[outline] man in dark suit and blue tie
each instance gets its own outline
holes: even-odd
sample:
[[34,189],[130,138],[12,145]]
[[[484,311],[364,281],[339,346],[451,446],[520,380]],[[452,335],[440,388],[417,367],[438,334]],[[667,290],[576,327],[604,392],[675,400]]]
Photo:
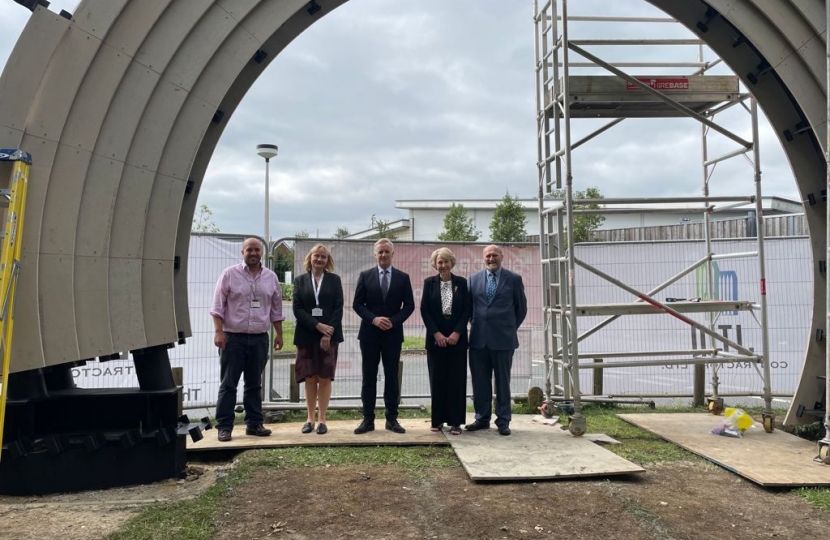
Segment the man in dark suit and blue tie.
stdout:
[[414,311],[414,297],[409,275],[391,266],[395,247],[390,240],[382,238],[373,245],[377,266],[362,272],[359,276],[354,296],[353,309],[362,318],[358,336],[362,358],[362,381],[361,398],[363,406],[363,420],[353,432],[359,434],[374,430],[375,408],[377,393],[377,380],[379,365],[382,361],[385,381],[384,394],[386,429],[398,433],[406,432],[397,420],[400,391],[397,374],[404,334],[402,325]]
[[510,435],[511,405],[510,376],[514,351],[519,346],[517,332],[527,313],[527,303],[521,276],[502,267],[503,252],[498,246],[490,245],[483,250],[485,269],[472,275],[469,281],[472,304],[472,312],[469,342],[469,362],[472,381],[475,421],[465,427],[470,431],[489,429],[492,410],[492,379],[495,374],[496,400],[496,425],[501,435]]

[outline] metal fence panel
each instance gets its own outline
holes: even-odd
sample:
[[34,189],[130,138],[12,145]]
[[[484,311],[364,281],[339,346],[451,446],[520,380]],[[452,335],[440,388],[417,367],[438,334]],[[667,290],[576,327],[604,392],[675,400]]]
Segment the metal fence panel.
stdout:
[[[775,238],[766,241],[768,312],[773,393],[791,394],[797,386],[807,342],[813,298],[809,241],[805,238]],[[580,244],[576,249],[577,257],[645,293],[702,258],[705,250],[701,241],[619,244]],[[666,315],[622,316],[603,330],[580,343],[580,352],[631,351],[701,348],[712,345],[702,336],[694,334],[686,324]],[[665,394],[692,394],[694,369],[688,366],[658,366],[636,368],[606,369],[604,376],[605,393],[618,395]],[[757,258],[742,258],[716,261],[716,299],[761,302]],[[750,312],[724,312],[716,320],[716,330],[743,345],[763,353],[760,327]],[[582,304],[636,301],[632,295],[580,268],[576,274],[578,303]],[[719,369],[720,393],[761,393],[763,381],[751,364],[727,363]],[[703,298],[705,273],[697,272],[688,275],[656,296],[661,301],[667,298]],[[756,241],[747,239],[714,241],[714,253],[729,253],[755,251]],[[578,325],[582,332],[602,321],[603,317],[580,317]],[[582,391],[590,393],[593,382],[593,370],[583,370]],[[706,324],[706,314],[689,314],[694,320]],[[712,366],[707,366],[707,384],[712,374]]]
[[[295,245],[294,276],[304,272],[302,265],[305,256],[316,243],[323,243],[330,250],[335,263],[335,271],[341,278],[344,290],[345,304],[343,324],[344,342],[339,346],[336,377],[332,395],[334,399],[359,399],[362,379],[360,350],[357,335],[361,323],[352,306],[359,273],[376,265],[373,253],[374,241],[297,239]],[[395,242],[393,267],[410,274],[415,301],[415,313],[404,323],[404,332],[407,337],[425,338],[425,330],[419,312],[424,280],[437,272],[430,266],[430,256],[437,247],[449,247],[457,259],[453,272],[465,278],[484,268],[482,252],[486,244],[429,242]],[[534,335],[533,328],[538,329],[542,324],[540,270],[538,246],[531,243],[504,247],[503,266],[522,275],[528,301],[528,316],[519,334],[520,346],[514,356],[511,387],[513,392],[519,394],[525,393],[531,380],[534,352]],[[425,352],[402,355],[403,369],[402,397],[406,399],[429,397],[429,384]],[[286,388],[288,369],[282,366],[272,383],[272,395],[285,395],[277,388]],[[384,373],[381,367],[378,378],[378,395],[382,397]]]
[[[813,297],[809,241],[805,238],[776,238],[767,240],[767,276],[773,392],[788,394],[797,386],[809,332]],[[186,407],[214,406],[219,385],[219,356],[213,344],[213,329],[209,311],[215,283],[224,268],[240,262],[243,237],[195,235],[191,238],[188,266],[189,306],[193,332],[187,343],[170,349],[171,365],[183,367]],[[578,258],[645,292],[703,256],[704,247],[699,241],[577,244]],[[523,275],[529,306],[528,317],[519,333],[520,345],[514,358],[512,392],[521,395],[530,386],[545,387],[542,300],[538,246],[524,244],[506,248],[504,266]],[[359,347],[356,337],[360,322],[351,307],[358,273],[374,265],[372,241],[322,240],[331,251],[345,292],[344,342],[340,347],[333,397],[358,399],[362,377]],[[700,336],[693,336],[688,327],[670,318],[655,316],[625,316],[579,345],[582,352],[703,347]],[[425,337],[419,309],[423,280],[435,273],[428,261],[433,249],[448,245],[458,259],[454,273],[466,277],[483,267],[481,243],[397,242],[393,265],[411,275],[417,309],[404,328],[407,337]],[[661,394],[692,394],[692,368],[661,367],[605,369],[605,393],[624,395]],[[72,368],[77,385],[90,388],[137,386],[132,359],[96,362]],[[757,265],[755,259],[718,260],[722,297],[759,301]],[[633,301],[631,295],[579,268],[576,274],[579,304]],[[429,386],[424,352],[404,355],[403,398],[426,402]],[[749,313],[724,313],[717,322],[719,330],[744,344],[760,349],[760,329]],[[265,372],[266,399],[283,400],[289,396],[292,355],[277,355]],[[721,392],[760,392],[762,382],[751,366],[726,364],[720,371]],[[657,296],[687,298],[701,297],[700,276],[692,273]],[[753,239],[715,241],[715,252],[755,251]],[[302,272],[302,259],[318,239],[297,239],[294,275]],[[593,386],[592,370],[582,370],[582,391],[590,394]],[[579,328],[584,331],[602,318],[580,317]],[[290,298],[286,298],[283,311],[289,321],[294,321]],[[382,369],[377,392],[382,395]],[[694,318],[705,321],[703,314]]]
[[[188,303],[193,334],[184,345],[172,347],[169,352],[172,367],[183,367],[183,400],[186,407],[207,407],[215,404],[219,387],[219,353],[213,342],[213,325],[209,312],[212,302],[215,284],[224,269],[241,261],[241,250],[245,235],[195,235],[191,236],[188,258]],[[92,361],[71,370],[77,386],[85,388],[138,387],[132,356],[124,352],[125,359],[102,362]],[[242,400],[242,385],[240,385],[238,400]]]

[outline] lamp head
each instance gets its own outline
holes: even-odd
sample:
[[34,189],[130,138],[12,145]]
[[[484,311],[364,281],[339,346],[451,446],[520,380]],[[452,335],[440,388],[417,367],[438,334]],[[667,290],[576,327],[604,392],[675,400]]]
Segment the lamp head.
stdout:
[[267,160],[274,157],[278,156],[278,149],[277,145],[267,144],[258,144],[257,147],[257,154],[261,157]]

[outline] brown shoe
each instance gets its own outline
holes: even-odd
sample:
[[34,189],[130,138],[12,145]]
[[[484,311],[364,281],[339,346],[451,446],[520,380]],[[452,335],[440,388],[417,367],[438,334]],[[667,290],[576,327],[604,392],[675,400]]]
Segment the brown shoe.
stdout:
[[232,437],[232,432],[229,430],[220,430],[218,433],[218,441],[221,442],[227,442],[231,441]]
[[271,430],[267,429],[261,424],[253,428],[250,427],[246,428],[246,435],[250,435],[262,437],[270,436],[272,432]]

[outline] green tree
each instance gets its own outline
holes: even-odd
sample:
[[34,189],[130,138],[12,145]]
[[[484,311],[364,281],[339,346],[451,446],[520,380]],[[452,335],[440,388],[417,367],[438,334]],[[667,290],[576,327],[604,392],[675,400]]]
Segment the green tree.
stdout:
[[310,234],[307,230],[302,230],[295,233],[295,238],[301,239],[305,239],[310,238]]
[[526,240],[527,234],[525,227],[527,223],[524,209],[517,197],[513,197],[507,192],[500,203],[496,207],[493,218],[490,224],[491,238],[493,242],[500,243],[505,243],[522,242]]
[[378,220],[374,222],[377,233],[372,237],[379,238],[387,238],[391,240],[395,239],[395,235],[391,232],[391,228],[389,220]]
[[192,222],[192,232],[209,233],[216,233],[221,232],[212,218],[213,213],[207,204],[201,204],[196,212]]
[[438,240],[445,241],[477,241],[481,235],[480,231],[476,230],[474,226],[472,217],[468,215],[463,205],[452,204],[444,219],[444,230],[437,236]]
[[294,257],[295,251],[293,248],[285,251],[277,250],[275,252],[274,271],[282,283],[285,284],[285,275],[286,271],[294,272]]
[[[605,216],[598,214],[575,214],[573,219],[574,225],[573,235],[575,243],[595,241],[594,232],[599,229],[606,220]],[[598,187],[589,187],[583,191],[578,190],[573,193],[573,199],[600,199],[604,198]],[[584,205],[574,205],[574,209],[586,209],[597,210],[603,208],[599,203]],[[562,189],[552,191],[550,198],[561,199],[565,199],[565,191]]]
[[335,232],[334,234],[334,238],[341,239],[348,237],[350,233],[348,229],[344,227],[338,227]]

